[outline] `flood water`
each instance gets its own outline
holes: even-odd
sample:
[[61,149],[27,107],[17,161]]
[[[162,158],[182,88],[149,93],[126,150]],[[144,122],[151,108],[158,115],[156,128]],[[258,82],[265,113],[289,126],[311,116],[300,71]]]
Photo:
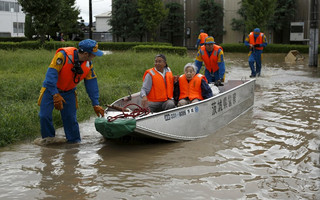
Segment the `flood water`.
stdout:
[[[227,199],[320,199],[320,122],[319,118],[320,108],[320,68],[309,68],[307,59],[299,63],[289,64],[284,62],[284,54],[264,54],[262,74],[256,81],[255,100],[253,108],[223,128],[208,137],[194,141],[177,143],[117,143],[104,140],[94,127],[94,118],[80,124],[83,142],[81,144],[49,146],[38,146],[29,141],[0,149],[0,199],[138,199],[188,199],[192,200]],[[226,53],[227,79],[247,79],[250,74],[246,54],[236,54]],[[59,129],[57,135],[64,136],[63,130]]]

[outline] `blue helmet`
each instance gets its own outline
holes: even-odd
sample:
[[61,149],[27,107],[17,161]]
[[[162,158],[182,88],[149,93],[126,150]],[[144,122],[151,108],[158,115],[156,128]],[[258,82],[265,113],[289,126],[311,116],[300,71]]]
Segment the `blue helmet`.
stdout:
[[82,51],[86,52],[91,53],[97,56],[102,56],[103,54],[103,52],[102,51],[98,49],[98,43],[94,40],[88,39],[84,39],[86,40],[82,40],[79,44],[79,50]]

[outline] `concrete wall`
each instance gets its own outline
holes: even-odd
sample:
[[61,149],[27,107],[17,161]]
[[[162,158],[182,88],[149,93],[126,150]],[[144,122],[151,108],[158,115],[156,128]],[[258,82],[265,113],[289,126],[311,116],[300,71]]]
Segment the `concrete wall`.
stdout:
[[237,12],[240,7],[239,1],[240,2],[242,1],[240,0],[225,0],[223,1],[224,15],[224,28],[225,34],[223,37],[223,43],[242,43],[243,41],[243,33],[240,31],[236,31],[232,30],[231,22],[234,17],[236,19],[240,17],[238,13],[237,15]]

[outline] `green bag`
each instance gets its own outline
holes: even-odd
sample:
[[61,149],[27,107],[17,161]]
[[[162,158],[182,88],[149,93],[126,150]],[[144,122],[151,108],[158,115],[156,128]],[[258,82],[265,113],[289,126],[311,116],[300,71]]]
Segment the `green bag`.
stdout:
[[136,121],[137,120],[133,119],[120,118],[114,121],[110,122],[105,118],[96,118],[95,121],[95,126],[96,130],[106,138],[111,139],[119,138],[129,134],[133,132],[136,127]]

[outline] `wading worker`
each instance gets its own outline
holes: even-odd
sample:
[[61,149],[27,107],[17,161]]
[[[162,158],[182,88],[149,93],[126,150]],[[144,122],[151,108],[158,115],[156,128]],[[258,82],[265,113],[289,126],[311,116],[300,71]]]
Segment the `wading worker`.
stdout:
[[104,109],[99,104],[99,91],[95,72],[92,63],[93,58],[96,56],[102,56],[103,52],[98,49],[98,45],[96,41],[89,39],[79,42],[79,48],[70,47],[60,48],[57,50],[55,55],[51,62],[47,71],[46,76],[41,89],[38,104],[40,107],[40,112],[39,114],[40,118],[41,134],[43,139],[47,138],[48,139],[55,137],[55,131],[52,120],[52,113],[54,108],[60,111],[67,142],[72,143],[77,143],[81,141],[78,122],[77,121],[76,111],[77,107],[76,87],[79,82],[84,79],[86,90],[91,100],[93,108],[96,114],[104,116]]
[[208,34],[204,32],[203,28],[202,30],[201,28],[200,33],[197,40],[197,44],[196,44],[198,51],[200,48],[200,47],[204,45],[205,38],[208,37]]
[[195,64],[197,68],[197,73],[199,73],[203,63],[203,61],[206,68],[205,71],[205,77],[207,78],[208,82],[208,83],[215,82],[216,85],[220,86],[224,80],[225,68],[224,58],[224,54],[222,49],[223,48],[215,44],[214,39],[211,35],[205,39],[205,45],[201,47],[197,54],[196,61],[195,59]]
[[[253,77],[260,76],[261,74],[261,65],[263,48],[267,46],[267,40],[265,35],[263,34],[265,33],[261,33],[259,28],[255,28],[253,32],[252,32],[246,37],[245,41],[245,45],[249,47],[250,47],[249,58],[249,64],[251,71],[251,76],[250,74],[251,79]],[[256,63],[256,66],[253,64]]]
[[162,54],[158,54],[155,58],[154,63],[154,67],[149,69],[144,73],[143,80],[143,85],[141,89],[140,96],[142,100],[141,104],[143,108],[149,107],[150,111],[154,112],[158,112],[164,110],[170,109],[175,107],[175,104],[173,98],[174,78],[170,69],[167,64],[166,57]]

